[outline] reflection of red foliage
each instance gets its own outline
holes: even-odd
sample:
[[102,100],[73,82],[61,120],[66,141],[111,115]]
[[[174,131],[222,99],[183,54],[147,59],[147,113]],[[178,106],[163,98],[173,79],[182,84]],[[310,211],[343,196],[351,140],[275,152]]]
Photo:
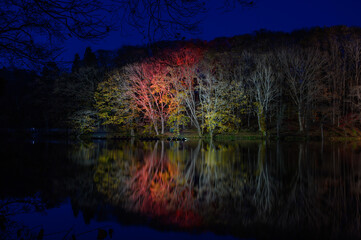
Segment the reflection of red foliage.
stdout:
[[177,168],[164,159],[155,158],[153,155],[145,157],[144,165],[136,171],[132,179],[131,186],[132,195],[131,198],[134,204],[132,209],[149,216],[157,218],[164,222],[178,225],[182,227],[190,227],[199,226],[201,222],[200,216],[196,213],[196,209],[194,195],[191,187],[186,182],[180,183],[181,177]]

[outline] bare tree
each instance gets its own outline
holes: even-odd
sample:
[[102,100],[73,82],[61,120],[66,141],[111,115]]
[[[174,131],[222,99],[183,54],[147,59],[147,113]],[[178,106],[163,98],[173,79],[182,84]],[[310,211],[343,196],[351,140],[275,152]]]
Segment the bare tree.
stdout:
[[331,35],[329,41],[330,46],[328,55],[327,56],[327,70],[326,75],[328,88],[330,93],[332,112],[331,120],[333,125],[335,124],[337,118],[337,125],[339,126],[340,119],[342,112],[343,99],[345,96],[346,87],[345,89],[345,76],[344,78],[345,67],[344,60],[342,56],[341,43],[337,40],[336,36]]
[[288,92],[290,96],[297,108],[299,127],[300,132],[304,132],[305,118],[309,110],[312,103],[313,103],[321,96],[323,85],[321,81],[321,71],[325,62],[323,57],[317,49],[304,49],[293,47],[295,48],[282,50],[278,55],[282,66],[288,86],[287,85]]
[[351,92],[350,90],[349,98],[352,105],[351,106],[354,110],[353,119],[359,123],[360,125],[361,121],[361,84],[360,86],[356,86],[352,87]]
[[274,61],[274,56],[270,54],[265,54],[261,55],[255,56],[256,67],[254,72],[251,75],[248,81],[250,85],[250,91],[256,103],[256,108],[258,120],[259,130],[266,136],[267,129],[266,125],[269,118],[270,111],[272,107],[272,104],[276,99],[280,92],[277,83],[277,78],[280,76],[272,69],[271,62]]
[[351,103],[351,109],[352,113],[356,116],[361,112],[361,102],[360,104],[361,98],[360,94],[361,84],[361,38],[357,36],[353,36],[345,45],[346,51],[349,61],[349,69],[350,83],[349,90],[350,88],[349,95],[347,101]]
[[352,79],[351,83],[354,87],[355,86],[361,85],[361,38],[358,36],[353,36],[345,45],[345,49],[347,53],[350,63],[350,69],[352,72]]

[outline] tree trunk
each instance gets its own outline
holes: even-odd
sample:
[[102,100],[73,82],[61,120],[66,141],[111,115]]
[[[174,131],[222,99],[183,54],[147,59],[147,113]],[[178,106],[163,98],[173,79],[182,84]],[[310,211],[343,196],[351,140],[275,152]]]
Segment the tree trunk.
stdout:
[[280,132],[283,118],[284,112],[284,108],[286,107],[282,104],[280,104],[278,114],[276,118],[277,120],[277,137],[279,140],[280,136]]
[[257,114],[259,129],[260,132],[261,130],[261,125],[260,114],[259,113]]
[[248,111],[247,122],[247,126],[249,130],[250,127],[250,119],[251,111]]
[[261,132],[263,136],[266,136],[266,126],[265,115],[264,117],[263,111],[259,110],[258,111],[257,115],[258,119],[259,131]]
[[159,135],[158,127],[156,122],[153,122],[155,133],[156,131],[156,135]]
[[335,118],[336,112],[335,114],[336,108],[336,101],[337,100],[333,99],[333,105],[332,109],[333,107],[332,112],[332,124],[334,127],[335,123]]
[[164,118],[162,116],[161,121],[161,134],[164,134],[165,130]]
[[201,126],[197,126],[197,130],[199,138],[200,137],[202,137],[202,131],[200,127]]
[[303,132],[304,131],[302,119],[301,112],[300,108],[298,111],[298,115],[299,127],[300,132]]
[[322,144],[323,146],[324,138],[323,125],[323,123],[321,123],[321,134]]

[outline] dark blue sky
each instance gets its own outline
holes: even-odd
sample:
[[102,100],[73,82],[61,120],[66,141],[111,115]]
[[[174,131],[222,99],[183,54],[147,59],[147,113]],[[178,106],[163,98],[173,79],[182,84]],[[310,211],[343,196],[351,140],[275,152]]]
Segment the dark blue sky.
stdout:
[[[215,5],[219,6],[219,0],[210,0],[206,2],[211,9],[205,17],[201,26],[202,32],[200,35],[185,35],[187,39],[192,38],[197,38],[207,40],[211,40],[217,37],[238,35],[253,32],[260,29],[264,29],[276,31],[285,31],[287,32],[305,27],[342,25],[353,26],[361,26],[361,0],[260,0],[255,0],[255,5],[250,8],[239,8],[229,12],[223,12],[216,9]],[[117,32],[113,32],[106,38],[95,43],[87,42],[72,39],[65,42],[65,51],[62,57],[64,61],[72,61],[75,53],[78,53],[82,56],[86,47],[91,46],[93,50],[104,49],[109,50],[116,49],[124,45],[137,45],[146,43],[143,39],[141,35],[131,28],[126,28],[123,35]]]

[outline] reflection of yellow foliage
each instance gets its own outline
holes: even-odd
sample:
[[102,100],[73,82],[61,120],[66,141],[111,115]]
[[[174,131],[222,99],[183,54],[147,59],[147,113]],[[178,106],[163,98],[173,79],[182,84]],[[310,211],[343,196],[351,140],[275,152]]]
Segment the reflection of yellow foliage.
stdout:
[[168,158],[170,163],[177,165],[177,166],[182,172],[184,169],[185,165],[185,161],[187,158],[187,156],[186,151],[180,150],[179,151],[180,143],[178,142],[172,142],[170,148],[166,151],[166,155]]
[[[105,150],[101,156],[99,156],[95,171],[93,178],[94,182],[96,183],[97,189],[100,192],[106,194],[110,191],[114,190],[118,188],[122,180],[117,175],[120,168],[123,172],[129,171],[130,167],[128,161],[124,161],[124,151],[121,149],[117,149],[115,150]],[[128,175],[124,173],[125,176]]]
[[207,145],[205,149],[201,149],[204,154],[205,164],[208,166],[218,166],[216,167],[225,166],[229,166],[235,159],[234,152],[232,149],[222,145],[217,145],[217,147]]
[[263,143],[259,145],[258,158],[258,162],[257,162],[258,164],[257,169],[255,174],[257,175],[255,176],[259,176],[262,173],[264,164],[265,164],[266,150],[266,146],[264,142]]
[[[203,204],[211,208],[215,208],[221,212],[223,207],[219,205],[223,197],[241,198],[243,189],[246,182],[255,177],[254,172],[257,166],[255,161],[252,168],[248,168],[247,162],[239,162],[241,158],[237,154],[233,145],[211,144],[206,144],[199,142],[195,149],[186,148],[180,143],[148,142],[140,143],[142,151],[137,157],[127,152],[126,148],[119,148],[115,150],[105,150],[98,160],[93,179],[99,192],[108,197],[110,201],[123,206],[131,211],[163,219],[173,218],[169,222],[177,223],[190,220],[187,216],[196,216],[200,220],[201,214],[198,208]],[[241,167],[234,168],[235,164],[240,164]]]
[[94,159],[96,154],[96,150],[97,146],[93,143],[89,143],[81,142],[82,143],[78,145],[74,145],[74,147],[71,152],[70,151],[69,157],[75,161],[81,164],[87,164]]

